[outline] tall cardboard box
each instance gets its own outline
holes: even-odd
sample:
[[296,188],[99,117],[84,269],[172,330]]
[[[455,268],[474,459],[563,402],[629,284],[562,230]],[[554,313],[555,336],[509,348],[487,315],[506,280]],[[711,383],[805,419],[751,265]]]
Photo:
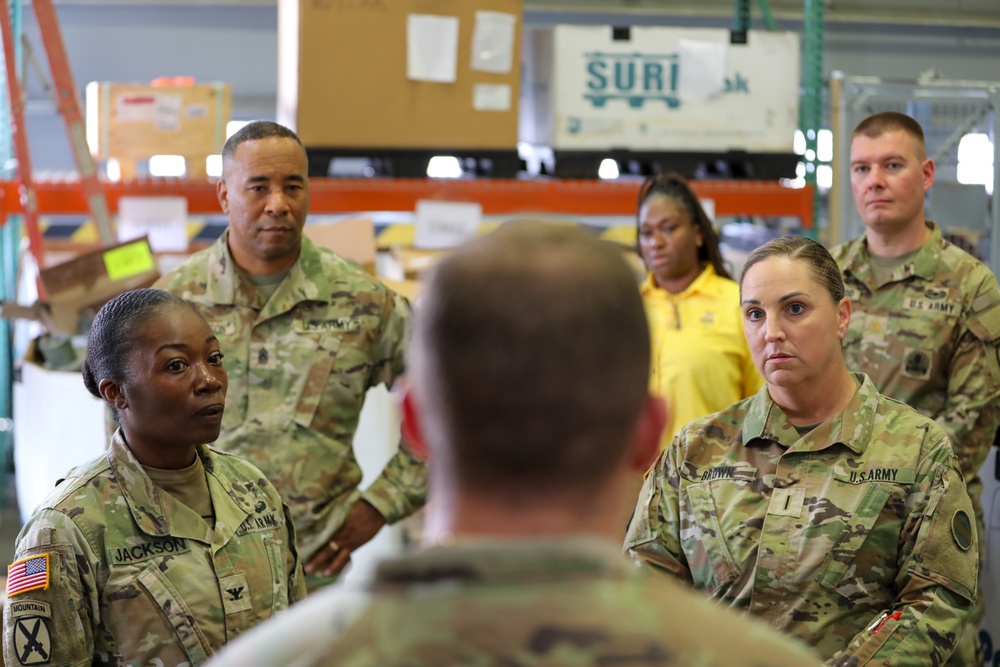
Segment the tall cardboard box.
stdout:
[[[295,128],[308,148],[399,148],[515,149],[518,137],[518,108],[521,56],[522,0],[279,0],[279,48],[278,121]],[[408,79],[408,21],[411,14],[455,17],[459,21],[456,76],[452,83]],[[479,12],[499,12],[516,16],[512,65],[506,73],[473,69],[472,43]],[[483,86],[508,87],[508,104],[483,103]]]
[[229,84],[217,82],[176,85],[156,85],[137,83],[94,82],[86,86],[86,113],[87,139],[92,155],[98,159],[114,158],[120,162],[123,178],[135,177],[135,162],[161,154],[185,156],[189,177],[206,177],[206,156],[220,153],[226,138],[226,128],[231,112],[231,93]]

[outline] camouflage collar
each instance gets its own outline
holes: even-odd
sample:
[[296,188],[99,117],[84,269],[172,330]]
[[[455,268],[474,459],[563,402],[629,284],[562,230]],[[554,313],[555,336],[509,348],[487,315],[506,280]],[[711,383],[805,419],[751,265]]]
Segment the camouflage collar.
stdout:
[[[211,542],[212,528],[198,517],[198,521],[188,522],[177,515],[180,503],[153,483],[126,444],[119,428],[113,436],[106,456],[113,474],[119,485],[122,500],[128,507],[137,526],[146,534],[163,537],[169,536],[199,540],[203,542]],[[202,445],[196,449],[203,462],[207,474],[215,478],[233,501],[246,514],[253,514],[254,508],[246,500],[234,494],[230,487],[233,481],[220,476],[218,469],[219,459],[209,447]],[[213,492],[213,502],[219,503],[219,496]],[[218,516],[221,508],[216,508]]]
[[320,250],[306,237],[302,236],[300,256],[269,300],[265,304],[255,288],[237,269],[228,246],[228,227],[209,250],[206,286],[206,298],[213,304],[256,308],[261,311],[261,318],[266,319],[291,310],[302,300],[318,300],[322,294],[330,294],[331,290],[325,271],[311,269],[321,266]]
[[621,578],[632,576],[633,567],[621,554],[620,545],[589,536],[579,535],[574,537],[555,539],[532,539],[494,538],[461,539],[449,544],[433,547],[413,555],[384,561],[377,567],[375,585],[445,584],[453,585],[457,582],[472,582],[541,581],[550,583],[557,580],[585,579],[589,581],[596,577]]
[[865,450],[870,440],[874,422],[874,416],[878,406],[879,394],[870,379],[864,373],[855,373],[855,378],[860,382],[860,386],[844,410],[839,414],[819,424],[813,430],[801,437],[782,410],[771,400],[766,384],[751,400],[742,429],[743,442],[747,445],[758,439],[769,440],[797,452],[820,451],[839,443],[859,454]]
[[[941,260],[943,238],[939,227],[929,219],[925,223],[931,229],[931,236],[922,246],[912,262],[906,263],[892,275],[889,282],[896,282],[914,276],[932,282],[936,277]],[[842,263],[842,268],[845,275],[863,283],[873,292],[881,286],[873,284],[874,278],[871,268],[871,260],[866,237],[862,236],[854,241],[850,242]]]

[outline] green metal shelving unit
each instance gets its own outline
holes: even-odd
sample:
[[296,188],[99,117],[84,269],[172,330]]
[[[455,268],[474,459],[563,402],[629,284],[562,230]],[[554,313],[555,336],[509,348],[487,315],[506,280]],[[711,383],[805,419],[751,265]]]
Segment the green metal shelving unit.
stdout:
[[[806,167],[805,180],[814,188],[814,216],[818,217],[821,203],[817,183],[817,170],[820,163],[818,156],[818,136],[822,121],[823,99],[823,0],[804,0],[804,5],[802,94],[800,104],[800,128],[806,140],[806,151],[804,157]],[[814,219],[811,231],[814,238],[818,230],[818,220]]]

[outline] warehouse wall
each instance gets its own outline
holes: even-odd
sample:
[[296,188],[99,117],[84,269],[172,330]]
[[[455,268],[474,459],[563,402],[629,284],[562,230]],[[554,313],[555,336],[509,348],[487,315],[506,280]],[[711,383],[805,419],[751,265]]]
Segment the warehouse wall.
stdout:
[[[276,7],[265,5],[152,5],[60,4],[58,10],[67,50],[79,89],[91,80],[142,81],[161,76],[187,75],[202,80],[226,80],[233,85],[234,118],[273,117],[276,91]],[[1000,80],[995,64],[1000,61],[1000,28],[950,27],[829,22],[825,31],[825,73],[838,69],[849,73],[911,79],[932,68],[951,79]],[[61,121],[32,71],[28,76],[28,126],[33,158],[37,170],[71,170],[72,162]],[[524,18],[527,26],[545,26],[563,22],[597,24],[624,23],[730,27],[731,18],[653,17],[619,13],[567,13],[529,10]],[[45,58],[29,8],[25,10],[25,31],[40,57]],[[779,20],[779,29],[801,31],[801,21]]]

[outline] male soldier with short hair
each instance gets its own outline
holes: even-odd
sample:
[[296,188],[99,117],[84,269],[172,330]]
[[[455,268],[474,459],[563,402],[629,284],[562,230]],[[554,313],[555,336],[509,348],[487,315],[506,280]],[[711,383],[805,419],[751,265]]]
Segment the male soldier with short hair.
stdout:
[[[983,263],[941,237],[941,228],[925,218],[925,192],[934,184],[935,163],[927,157],[923,131],[917,121],[901,113],[887,112],[868,117],[854,129],[850,154],[851,185],[857,209],[867,229],[863,237],[833,249],[832,254],[842,269],[845,285],[854,310],[843,348],[849,368],[867,373],[881,393],[904,402],[933,419],[945,429],[958,456],[976,514],[981,547],[986,544],[978,474],[1000,427],[1000,288],[994,275]],[[979,612],[971,622],[949,665],[982,664],[977,657]]]
[[367,389],[383,382],[389,385],[403,370],[403,356],[410,310],[405,300],[350,263],[302,236],[310,199],[305,147],[291,130],[270,121],[254,121],[230,137],[222,150],[223,173],[216,190],[230,224],[219,240],[159,280],[156,286],[181,296],[200,310],[221,342],[230,381],[222,432],[215,446],[248,459],[266,473],[291,510],[311,587],[344,568],[352,551],[369,541],[383,525],[412,513],[423,504],[426,487],[426,466],[401,447],[377,481],[362,494],[356,489],[362,475],[353,453],[352,442]]
[[410,386],[403,405],[407,440],[428,453],[432,460],[424,552],[382,563],[362,592],[327,588],[219,654],[215,666],[316,667],[323,665],[506,665],[809,666],[820,662],[793,639],[718,608],[678,584],[633,568],[620,553],[622,506],[635,470],[645,469],[657,453],[666,415],[663,400],[648,394],[650,351],[648,326],[634,276],[618,250],[575,228],[541,223],[510,224],[453,252],[434,269],[418,310],[410,356]]

